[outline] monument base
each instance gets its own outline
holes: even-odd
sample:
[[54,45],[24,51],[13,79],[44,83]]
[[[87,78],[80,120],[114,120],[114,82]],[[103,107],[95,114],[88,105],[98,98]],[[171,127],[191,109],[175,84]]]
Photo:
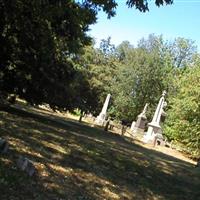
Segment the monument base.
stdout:
[[158,133],[161,134],[161,128],[159,124],[154,123],[150,123],[149,122],[148,127],[149,125],[148,130],[144,136],[143,141],[144,143],[148,143],[153,144],[155,143],[155,139]]
[[135,125],[136,128],[145,129],[146,124],[147,120],[145,115],[140,114],[138,117],[136,122]]
[[95,121],[95,123],[101,126],[103,126],[106,120],[104,119],[106,119],[106,115],[102,113],[100,113],[97,117]]
[[132,132],[133,138],[137,139],[141,141],[142,141],[142,140],[144,136],[144,129],[139,128],[135,127],[134,128],[131,132]]
[[137,127],[133,127],[135,128],[131,131],[135,134],[140,135],[144,135],[144,129],[142,129]]

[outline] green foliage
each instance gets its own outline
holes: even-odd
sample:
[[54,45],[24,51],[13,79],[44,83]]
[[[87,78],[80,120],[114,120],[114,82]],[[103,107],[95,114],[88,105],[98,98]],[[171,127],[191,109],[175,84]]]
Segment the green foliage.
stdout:
[[[116,58],[114,45],[112,45],[109,38],[101,41],[100,48],[95,49],[93,45],[87,46],[83,49],[83,53],[77,57],[74,62],[76,62],[79,69],[84,75],[86,81],[83,85],[83,78],[79,81],[78,85],[82,88],[84,87],[86,89],[82,96],[85,96],[85,107],[84,111],[88,111],[92,113],[97,114],[101,109],[107,95],[111,90],[111,86],[113,77],[115,76],[116,66],[118,63],[118,59]],[[81,102],[80,106],[84,105]],[[87,84],[87,90],[85,87]]]
[[174,42],[170,45],[171,58],[173,59],[173,63],[177,68],[181,68],[185,67],[190,66],[190,64],[193,59],[194,54],[197,53],[197,47],[192,40],[188,39],[180,38],[181,37],[177,38],[176,38]]
[[[90,25],[95,23],[97,19],[97,14],[101,9],[107,14],[109,18],[114,16],[117,5],[117,1],[96,0],[72,1],[62,0],[53,1],[47,0],[38,1],[36,0],[0,0],[0,45],[2,48],[0,54],[0,90],[6,93],[11,93],[16,94],[25,99],[32,104],[48,103],[53,109],[72,109],[82,102],[86,102],[84,99],[75,104],[73,103],[76,96],[82,97],[83,95],[79,95],[83,89],[78,88],[76,81],[82,76],[87,77],[79,72],[74,65],[74,59],[84,46],[91,44],[91,39],[87,34]],[[102,49],[106,49],[109,45],[109,39],[107,45],[105,39]],[[137,3],[137,0],[131,0],[133,4]],[[87,83],[83,81],[82,83],[89,87]],[[78,92],[73,90],[78,89]]]
[[197,65],[196,67],[188,69],[177,79],[177,92],[174,96],[170,98],[170,109],[167,111],[168,115],[165,128],[165,133],[169,138],[179,142],[185,146],[185,150],[189,153],[196,157],[200,157],[200,105],[199,101],[200,97],[200,65]]
[[113,79],[112,90],[114,98],[113,103],[115,112],[112,112],[119,118],[123,118],[129,121],[136,119],[137,115],[142,111],[145,104],[150,102],[149,114],[152,114],[151,111],[156,105],[159,98],[161,94],[164,89],[169,89],[171,84],[171,79],[172,65],[170,61],[167,56],[167,49],[161,36],[150,35],[148,39],[142,39],[139,43],[136,49],[127,42],[123,42],[117,49],[117,54],[119,58],[121,66],[122,67],[118,68],[117,75],[115,79]]
[[[109,113],[111,116],[121,120],[131,121],[136,119],[137,115],[142,111],[145,104],[150,103],[148,110],[147,117],[151,117],[163,90],[167,90],[169,95],[173,94],[176,90],[174,78],[180,74],[181,70],[179,70],[174,62],[175,58],[177,61],[179,53],[175,51],[172,52],[171,44],[173,43],[176,48],[176,42],[169,43],[162,38],[162,36],[156,36],[152,34],[146,39],[142,38],[139,42],[137,47],[132,46],[128,41],[125,41],[116,48],[111,43],[111,39],[109,38],[101,41],[100,48],[95,49],[93,46],[88,46],[84,48],[83,54],[78,57],[78,62],[79,70],[84,71],[87,83],[82,84],[83,77],[77,82],[81,82],[77,84],[77,91],[79,86],[82,88],[88,84],[87,90],[91,96],[86,91],[82,96],[82,97],[86,94],[85,103],[86,101],[85,108],[87,107],[89,111],[97,114],[100,110],[107,94],[111,93],[112,96],[110,104]],[[190,59],[192,56],[196,55],[196,51],[192,51],[181,58],[189,63]],[[186,42],[188,49],[193,49],[193,43],[191,43],[187,40],[181,39]],[[179,48],[179,51],[184,52],[184,49]],[[91,102],[87,101],[86,99],[91,100]],[[82,102],[79,106],[83,106]]]
[[0,36],[3,49],[1,56],[2,60],[1,65],[1,80],[2,84],[0,89],[9,93],[15,93],[29,102],[33,104],[48,103],[54,108],[69,108],[73,105],[70,97],[73,96],[72,90],[70,85],[74,77],[75,71],[73,67],[73,63],[70,60],[70,56],[75,53],[84,45],[88,43],[90,39],[86,34],[89,24],[96,21],[95,13],[91,12],[87,9],[71,1],[67,3],[64,1],[1,1],[0,8],[2,16],[1,31]]
[[[127,0],[126,4],[130,7],[134,7],[140,11],[143,12],[149,11],[148,2],[150,1],[146,0]],[[173,0],[155,0],[155,3],[158,7],[164,4],[172,4],[173,2]]]

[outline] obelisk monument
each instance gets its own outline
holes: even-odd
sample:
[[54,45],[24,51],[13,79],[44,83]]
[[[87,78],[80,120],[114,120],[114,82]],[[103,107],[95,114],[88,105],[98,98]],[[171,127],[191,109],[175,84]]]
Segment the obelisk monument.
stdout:
[[148,122],[148,128],[147,132],[144,136],[143,141],[146,143],[152,143],[154,141],[156,134],[161,132],[160,122],[162,111],[163,113],[163,108],[166,104],[165,99],[166,91],[163,91],[162,95],[160,99],[155,112],[152,120],[149,124]]
[[111,95],[109,94],[108,94],[105,101],[102,109],[100,113],[97,117],[95,122],[99,125],[103,125],[106,120],[106,116],[107,110]]

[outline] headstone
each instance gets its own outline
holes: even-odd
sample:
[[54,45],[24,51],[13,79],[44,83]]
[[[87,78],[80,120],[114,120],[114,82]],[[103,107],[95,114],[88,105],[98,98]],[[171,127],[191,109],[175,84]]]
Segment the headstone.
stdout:
[[136,123],[134,120],[131,125],[131,130],[130,128],[132,135],[133,133],[134,138],[137,134],[137,136],[141,135],[139,136],[143,136],[145,128],[146,128],[147,119],[146,115],[146,111],[147,109],[148,103],[146,103],[142,112],[138,115]]
[[8,142],[4,139],[0,138],[0,153],[6,153],[8,150]]
[[162,131],[160,125],[161,116],[164,111],[163,110],[163,109],[166,105],[165,99],[166,91],[163,91],[162,97],[160,99],[155,112],[152,120],[149,124],[148,122],[148,128],[147,132],[144,136],[143,141],[146,143],[155,143],[155,138],[158,133],[162,133]]
[[95,121],[97,124],[103,126],[106,120],[107,109],[108,107],[109,101],[111,96],[112,95],[108,94],[105,101],[102,109],[100,113],[97,117]]
[[25,157],[19,156],[18,160],[17,161],[17,165],[20,170],[21,168],[21,170],[26,172],[29,176],[33,176],[36,171],[35,167],[32,161],[28,159]]
[[131,126],[130,130],[133,131],[134,131],[135,126],[136,122],[134,120],[131,125]]
[[137,118],[136,125],[135,123],[135,128],[141,129],[144,130],[146,125],[147,120],[146,113],[147,108],[148,104],[149,103],[146,103],[144,108],[142,112],[142,113],[139,114]]

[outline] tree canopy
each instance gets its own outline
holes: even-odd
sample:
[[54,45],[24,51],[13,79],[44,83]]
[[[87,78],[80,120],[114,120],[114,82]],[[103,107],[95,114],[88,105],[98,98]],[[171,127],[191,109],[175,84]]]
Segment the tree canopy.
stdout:
[[[129,7],[134,7],[140,11],[143,12],[149,11],[149,8],[148,3],[151,1],[145,0],[127,0],[126,3]],[[162,6],[165,4],[167,5],[168,4],[172,4],[173,2],[173,0],[156,0],[154,1],[157,7]]]
[[183,75],[179,75],[179,77],[176,81],[176,87],[177,89],[175,94],[169,98],[169,105],[168,116],[166,121],[165,130],[165,135],[169,138],[178,142],[183,145],[184,150],[189,153],[193,155],[193,157],[200,157],[200,105],[199,101],[200,97],[200,66],[197,62],[195,66],[184,71]]
[[[0,44],[2,48],[0,55],[0,83],[1,81],[0,90],[8,94],[13,93],[18,95],[33,104],[48,103],[53,107],[58,108],[68,108],[73,107],[72,99],[74,95],[78,96],[74,91],[74,78],[77,71],[74,64],[74,59],[84,46],[91,44],[92,40],[87,34],[90,25],[96,23],[97,18],[97,14],[101,9],[107,14],[109,19],[115,15],[117,5],[117,1],[113,0],[86,0],[76,1],[72,0],[68,1],[64,0],[43,0],[39,1],[35,0],[0,0]],[[130,0],[126,2],[129,7],[134,7],[140,11],[144,11],[148,9],[148,2],[139,0]],[[158,0],[154,2],[159,6],[164,3],[168,4],[172,1],[164,0]]]
[[[96,115],[100,110],[108,92],[112,95],[109,114],[119,120],[124,119],[131,122],[142,110],[146,102],[150,103],[147,115],[150,117],[164,88],[168,91],[169,115],[165,129],[166,136],[183,144],[194,156],[199,157],[199,102],[199,56],[194,41],[179,37],[172,41],[165,41],[162,36],[156,36],[152,34],[147,38],[142,38],[135,47],[126,40],[116,47],[111,42],[111,38],[103,39],[99,48],[95,48],[93,40],[87,33],[90,25],[96,23],[98,11],[103,10],[109,18],[116,16],[117,0],[39,0],[0,0],[0,92],[1,98],[10,94],[17,95],[32,104],[49,104],[52,109],[67,110],[79,109],[84,112],[89,112]],[[149,0],[126,0],[127,7],[137,9],[143,13],[149,10]],[[172,4],[173,0],[154,0],[157,6]]]

